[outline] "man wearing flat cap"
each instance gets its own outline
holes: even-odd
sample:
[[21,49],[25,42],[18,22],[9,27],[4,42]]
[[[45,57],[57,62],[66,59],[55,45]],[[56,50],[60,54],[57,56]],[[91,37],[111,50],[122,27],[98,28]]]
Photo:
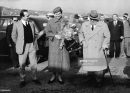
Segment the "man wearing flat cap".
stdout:
[[104,70],[107,69],[107,66],[104,53],[103,50],[104,49],[108,48],[110,40],[110,34],[107,24],[100,21],[99,20],[100,17],[96,10],[91,10],[91,11],[88,15],[88,16],[90,19],[90,21],[87,21],[83,23],[79,34],[79,39],[80,41],[83,45],[83,60],[80,60],[81,66],[80,71],[79,69],[79,73],[85,73],[89,74],[91,71],[94,75],[96,80],[96,84],[97,86],[95,87],[99,87],[102,86],[103,78],[104,74]]
[[53,10],[54,16],[54,18],[50,20],[49,21],[45,29],[46,30],[46,34],[49,38],[49,49],[48,64],[49,71],[53,73],[52,77],[51,78],[48,82],[48,84],[53,83],[58,79],[58,81],[61,85],[62,84],[64,83],[62,79],[61,75],[63,71],[68,71],[70,66],[69,65],[69,54],[65,47],[64,48],[64,45],[62,49],[58,48],[60,47],[61,39],[62,41],[61,37],[62,36],[58,34],[61,30],[62,32],[62,26],[61,24],[63,20],[62,14],[62,10],[61,7],[57,7]]

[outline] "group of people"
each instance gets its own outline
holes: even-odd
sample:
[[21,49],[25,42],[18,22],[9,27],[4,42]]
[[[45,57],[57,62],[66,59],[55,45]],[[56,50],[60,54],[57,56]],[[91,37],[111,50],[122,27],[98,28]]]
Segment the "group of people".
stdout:
[[[13,39],[12,40],[11,42],[8,38],[9,46],[14,48],[12,48],[12,52],[13,51],[15,50],[15,54],[18,55],[18,59],[14,59],[13,62],[16,62],[15,66],[17,67],[19,62],[20,69],[19,73],[21,78],[20,87],[24,87],[26,84],[25,64],[27,60],[27,57],[29,57],[32,73],[32,81],[36,84],[41,85],[40,81],[37,78],[37,58],[36,51],[38,50],[37,39],[46,32],[46,35],[49,39],[49,47],[48,64],[48,68],[51,73],[52,71],[52,77],[49,79],[48,84],[54,83],[57,79],[60,84],[64,84],[64,80],[62,78],[62,73],[65,71],[69,71],[70,67],[70,60],[69,53],[66,48],[65,45],[64,41],[67,39],[66,36],[70,37],[74,35],[75,37],[82,46],[83,44],[83,58],[84,59],[80,60],[81,66],[79,70],[79,73],[84,73],[89,76],[89,73],[93,73],[95,77],[96,82],[96,86],[98,87],[102,86],[103,80],[104,75],[107,68],[107,64],[103,50],[109,49],[110,51],[110,57],[113,58],[114,56],[114,50],[115,52],[115,56],[117,59],[120,55],[120,50],[121,50],[121,53],[126,53],[127,56],[129,56],[129,34],[128,34],[130,30],[128,30],[129,26],[129,24],[127,21],[128,15],[125,14],[123,17],[124,18],[123,22],[118,20],[118,16],[119,15],[115,14],[112,15],[113,21],[112,21],[107,24],[105,23],[104,19],[104,15],[100,15],[96,10],[91,10],[91,12],[86,16],[88,16],[90,20],[89,21],[87,20],[81,24],[78,22],[79,16],[75,15],[74,18],[75,16],[76,33],[73,32],[73,24],[68,21],[62,16],[63,12],[61,8],[62,7],[57,7],[53,10],[54,16],[50,18],[45,29],[43,31],[39,32],[38,32],[34,23],[34,22],[28,20],[29,18],[29,14],[27,10],[21,10],[20,14],[21,20],[17,22],[17,18],[13,18],[14,23],[10,26],[12,30],[8,31],[9,26],[7,29],[7,33],[11,34],[9,38]],[[64,32],[69,32],[66,34],[58,34]],[[126,51],[127,49],[127,53],[124,49],[127,45]],[[70,33],[71,31],[71,35],[67,34]],[[120,49],[120,45],[122,48],[122,49]],[[122,44],[120,43],[123,42]]]

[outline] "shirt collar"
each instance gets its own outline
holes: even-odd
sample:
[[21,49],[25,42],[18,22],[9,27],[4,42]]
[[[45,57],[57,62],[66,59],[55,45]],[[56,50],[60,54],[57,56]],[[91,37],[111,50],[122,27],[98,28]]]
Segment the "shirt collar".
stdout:
[[58,22],[62,22],[60,21],[64,18],[62,17],[59,19],[54,18],[55,23]]
[[28,25],[28,21],[22,20],[21,18],[22,23],[26,26],[26,21]]

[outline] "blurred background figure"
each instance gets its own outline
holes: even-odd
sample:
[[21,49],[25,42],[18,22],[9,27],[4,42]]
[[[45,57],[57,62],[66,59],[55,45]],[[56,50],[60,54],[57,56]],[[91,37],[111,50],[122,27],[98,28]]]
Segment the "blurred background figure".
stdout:
[[48,19],[49,20],[53,18],[54,18],[54,14],[52,13],[48,13],[46,16]]
[[101,22],[105,22],[105,18],[104,14],[101,14],[100,16],[100,20]]
[[90,21],[89,20],[87,15],[83,15],[83,18],[84,22],[86,21]]
[[18,54],[16,52],[15,44],[12,39],[11,36],[12,31],[13,27],[13,24],[17,22],[18,20],[18,18],[16,17],[12,17],[11,24],[7,26],[6,31],[7,42],[8,42],[10,49],[11,55],[10,55],[12,60],[13,66],[14,68],[18,68],[19,67]]
[[128,19],[128,15],[126,13],[123,15],[123,19],[124,31],[124,38],[122,42],[121,49],[121,57],[124,56],[128,57],[129,59],[130,57],[130,27],[129,23],[127,19]]
[[125,16],[128,21],[130,20],[129,17],[128,13],[124,13],[123,18]]
[[116,14],[114,14],[112,15],[113,21],[110,21],[108,25],[110,32],[111,37],[110,40],[110,51],[109,55],[110,53],[110,58],[113,58],[115,53],[115,58],[119,58],[120,54],[120,44],[123,38],[124,34],[124,27],[123,22],[119,21],[118,19],[118,15]]

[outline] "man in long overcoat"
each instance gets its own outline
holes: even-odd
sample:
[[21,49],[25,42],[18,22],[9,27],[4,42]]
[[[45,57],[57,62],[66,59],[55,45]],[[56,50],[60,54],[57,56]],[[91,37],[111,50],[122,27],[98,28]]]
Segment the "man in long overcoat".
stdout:
[[124,31],[124,38],[121,45],[121,56],[125,54],[127,57],[130,57],[130,26],[128,20],[127,21],[127,16],[125,15],[123,15],[123,19]]
[[96,76],[97,86],[101,86],[102,82],[103,72],[103,70],[107,69],[107,66],[105,58],[103,51],[103,49],[105,49],[109,47],[110,38],[110,34],[107,24],[100,21],[99,20],[99,15],[96,10],[92,10],[88,15],[90,17],[90,21],[88,21],[83,23],[79,34],[79,39],[81,43],[82,41],[83,45],[83,60],[81,60],[79,61],[83,64],[82,65],[79,71],[81,73],[94,72],[94,73]]

